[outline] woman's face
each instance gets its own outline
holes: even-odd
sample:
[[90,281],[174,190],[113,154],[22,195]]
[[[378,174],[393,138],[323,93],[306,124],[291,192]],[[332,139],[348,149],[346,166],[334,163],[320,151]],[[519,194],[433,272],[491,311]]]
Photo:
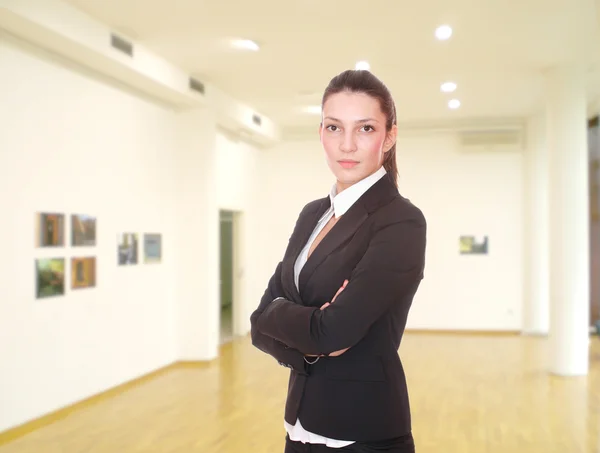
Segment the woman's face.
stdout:
[[378,99],[362,93],[341,92],[330,96],[323,106],[323,120],[319,130],[321,142],[325,151],[327,163],[337,180],[338,193],[374,173],[382,166],[385,154],[395,143],[397,132],[395,124],[391,131],[386,131],[386,117],[381,110]]

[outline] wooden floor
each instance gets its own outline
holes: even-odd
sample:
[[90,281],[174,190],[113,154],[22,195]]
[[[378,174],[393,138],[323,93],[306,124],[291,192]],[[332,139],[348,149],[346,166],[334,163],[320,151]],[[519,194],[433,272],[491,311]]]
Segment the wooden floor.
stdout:
[[[546,370],[548,351],[545,339],[514,336],[480,336],[425,334],[407,334],[401,349],[410,385],[417,453],[600,453],[600,338],[594,337],[592,342],[590,375],[584,378],[560,378],[549,375]],[[184,366],[172,369],[119,395],[102,401],[0,447],[0,453],[193,453],[283,453],[284,434],[282,417],[288,370],[276,364],[274,360],[252,347],[247,337],[222,347],[222,358],[206,366]]]

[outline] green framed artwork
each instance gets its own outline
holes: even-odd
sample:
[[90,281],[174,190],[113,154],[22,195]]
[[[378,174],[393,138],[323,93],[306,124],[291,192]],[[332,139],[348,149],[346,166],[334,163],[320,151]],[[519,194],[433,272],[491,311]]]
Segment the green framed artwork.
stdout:
[[65,258],[40,258],[35,260],[36,286],[36,299],[64,295],[65,291]]

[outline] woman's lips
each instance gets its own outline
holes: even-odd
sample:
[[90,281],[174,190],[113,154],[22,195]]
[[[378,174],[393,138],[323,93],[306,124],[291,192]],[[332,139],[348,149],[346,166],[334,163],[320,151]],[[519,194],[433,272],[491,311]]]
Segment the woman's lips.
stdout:
[[347,169],[352,168],[358,164],[358,162],[357,161],[349,160],[340,160],[339,163],[342,167]]

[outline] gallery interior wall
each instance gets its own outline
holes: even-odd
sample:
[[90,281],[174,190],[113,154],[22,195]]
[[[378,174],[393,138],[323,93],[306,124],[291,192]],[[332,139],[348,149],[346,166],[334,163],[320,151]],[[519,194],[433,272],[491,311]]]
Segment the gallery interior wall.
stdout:
[[[3,205],[13,220],[0,226],[5,255],[1,269],[6,278],[0,279],[0,332],[4,333],[0,348],[2,371],[0,403],[0,432],[178,360],[210,360],[218,356],[219,299],[218,284],[218,209],[234,210],[237,216],[236,333],[245,334],[250,330],[249,317],[264,288],[258,265],[263,245],[258,242],[260,193],[263,168],[259,149],[218,127],[214,112],[204,109],[179,112],[62,59],[2,34],[0,40],[1,87],[0,182]],[[65,257],[84,255],[97,257],[97,287],[71,291],[69,276],[65,296],[35,299],[34,259],[38,257]],[[35,213],[44,211],[90,215],[97,217],[97,246],[74,249],[67,240],[63,248],[38,248],[34,246]],[[162,262],[145,266],[141,252],[138,266],[117,267],[117,234],[125,232],[142,233],[162,233]],[[41,371],[45,377],[43,385],[38,384]]]
[[[249,331],[249,314],[255,309],[276,264],[280,260],[300,210],[308,201],[328,195],[333,180],[317,138],[283,143],[264,151],[220,130],[211,111],[178,112],[20,43],[0,38],[0,125],[0,196],[11,221],[0,223],[0,239],[5,256],[0,268],[5,278],[0,279],[0,331],[7,340],[0,343],[2,374],[0,420],[0,431],[178,360],[207,360],[218,355],[218,209],[234,210],[239,214],[237,303],[239,310],[235,330],[243,335]],[[409,319],[410,329],[519,329],[521,325],[522,291],[522,202],[521,155],[513,153],[462,154],[451,135],[410,135],[399,137],[400,190],[424,211],[429,223],[427,272]],[[61,249],[35,249],[33,234],[34,214],[40,211],[89,214],[98,217],[98,246],[84,250],[97,256],[97,288],[73,291],[68,288],[65,298],[34,299],[34,258],[44,256],[73,256],[80,253],[67,246]],[[121,232],[162,232],[164,256],[160,264],[116,267],[116,235]],[[458,254],[459,235],[489,235],[489,256],[462,256]],[[45,378],[41,386],[38,377],[43,371]]]
[[[4,256],[0,264],[0,365],[0,431],[69,404],[173,362],[179,355],[177,324],[177,258],[173,252],[182,210],[176,202],[178,190],[178,116],[167,108],[2,35],[0,42],[0,125],[0,198],[6,220],[0,223],[0,241]],[[90,254],[97,258],[96,288],[72,290],[67,272],[65,296],[35,299],[34,259],[41,257],[70,257]],[[34,248],[34,215],[41,211],[97,216],[97,246],[71,248],[67,227],[65,248]],[[123,232],[157,232],[162,234],[164,254],[161,263],[117,266],[117,234]]]
[[[522,325],[523,287],[523,197],[522,154],[517,152],[462,152],[453,134],[400,134],[398,145],[398,159],[400,192],[423,210],[428,222],[428,244],[425,278],[413,304],[407,327],[412,329],[473,330],[520,330]],[[278,207],[278,215],[268,219],[269,228],[262,229],[263,242],[271,245],[265,252],[262,281],[266,281],[281,258],[299,212],[308,201],[328,195],[334,180],[326,164],[320,143],[316,137],[312,140],[285,143],[264,154],[271,169],[264,185],[266,205]],[[489,255],[459,255],[459,239],[461,235],[489,236]]]
[[218,356],[219,284],[219,216],[216,186],[217,176],[216,122],[213,113],[206,109],[176,112],[176,140],[168,151],[176,162],[176,184],[170,198],[175,210],[176,228],[173,248],[164,252],[172,253],[176,261],[176,278],[172,288],[175,300],[177,347],[176,359],[189,361],[210,360]]
[[[234,334],[243,335],[250,331],[249,316],[258,304],[267,282],[261,278],[261,258],[265,249],[270,247],[269,243],[262,243],[259,239],[259,233],[278,212],[264,197],[269,195],[260,189],[268,175],[267,162],[263,160],[264,150],[220,128],[216,130],[217,168],[216,195],[219,209],[234,212],[234,233],[233,237],[234,257],[234,299],[233,308]],[[263,205],[272,208],[263,211]]]

